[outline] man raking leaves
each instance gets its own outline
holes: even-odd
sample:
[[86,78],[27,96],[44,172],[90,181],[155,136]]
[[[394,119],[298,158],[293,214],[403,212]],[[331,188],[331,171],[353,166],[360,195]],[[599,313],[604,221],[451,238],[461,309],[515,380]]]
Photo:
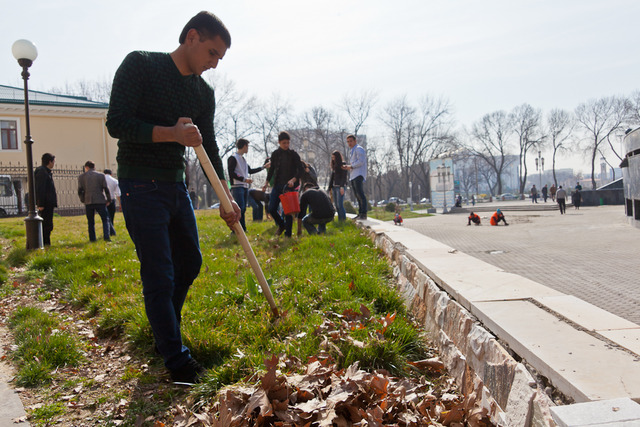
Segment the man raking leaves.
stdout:
[[[213,123],[215,109],[214,90],[200,77],[203,72],[217,66],[231,44],[230,34],[222,22],[210,12],[200,12],[187,23],[179,38],[179,47],[171,53],[134,51],[126,57],[117,71],[114,79],[106,125],[111,135],[118,140],[118,177],[121,190],[121,205],[127,228],[139,258],[145,309],[155,340],[156,349],[162,356],[174,382],[197,383],[205,370],[192,357],[189,349],[182,343],[180,326],[182,308],[190,286],[200,272],[202,260],[194,211],[184,182],[185,170],[184,155],[185,147],[199,147],[208,154],[218,177],[224,181],[224,171],[215,138]],[[230,202],[220,209],[220,215],[230,228],[238,224],[240,209],[233,201],[226,185],[221,185]]]

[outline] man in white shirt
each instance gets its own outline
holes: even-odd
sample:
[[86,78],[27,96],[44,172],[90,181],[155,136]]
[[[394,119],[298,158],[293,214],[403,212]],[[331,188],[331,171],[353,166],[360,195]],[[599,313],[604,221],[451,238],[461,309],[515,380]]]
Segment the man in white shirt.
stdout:
[[104,173],[108,188],[112,199],[110,204],[106,207],[109,215],[110,223],[110,236],[115,236],[116,232],[114,226],[114,221],[116,210],[116,199],[118,207],[120,204],[120,200],[121,192],[118,184],[118,180],[112,177],[112,171],[109,169],[105,169]]
[[357,144],[355,135],[347,135],[347,143],[350,148],[350,164],[346,165],[343,165],[343,169],[350,170],[350,177],[349,177],[352,189],[359,205],[359,212],[355,219],[366,220],[367,218],[367,200],[364,191],[364,181],[366,180],[367,168],[367,159],[366,152],[363,147]]

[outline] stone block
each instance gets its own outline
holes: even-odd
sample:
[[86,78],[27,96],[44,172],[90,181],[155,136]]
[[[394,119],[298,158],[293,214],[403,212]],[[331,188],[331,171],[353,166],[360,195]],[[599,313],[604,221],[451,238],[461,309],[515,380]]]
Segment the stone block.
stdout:
[[508,425],[519,426],[529,426],[533,417],[533,402],[537,392],[537,386],[534,379],[522,364],[517,364],[514,371],[506,404],[501,406],[504,408]]
[[561,427],[604,426],[636,426],[640,425],[640,405],[629,398],[621,398],[617,399],[589,402],[563,406],[558,406],[550,408],[554,421]]

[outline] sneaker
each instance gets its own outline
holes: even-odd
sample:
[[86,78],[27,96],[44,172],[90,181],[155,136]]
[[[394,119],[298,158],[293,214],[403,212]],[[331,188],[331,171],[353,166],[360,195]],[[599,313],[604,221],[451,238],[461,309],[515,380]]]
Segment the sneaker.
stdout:
[[190,358],[188,362],[180,368],[170,371],[170,375],[173,382],[178,383],[192,384],[199,383],[202,377],[206,371],[194,358]]
[[285,231],[285,227],[279,226],[276,232],[276,236],[280,236]]

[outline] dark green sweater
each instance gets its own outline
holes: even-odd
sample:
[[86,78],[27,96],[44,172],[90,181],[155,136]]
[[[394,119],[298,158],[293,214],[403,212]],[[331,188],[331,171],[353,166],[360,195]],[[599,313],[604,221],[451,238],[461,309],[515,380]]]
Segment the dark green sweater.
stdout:
[[106,125],[111,136],[118,139],[118,178],[153,179],[160,181],[177,182],[184,180],[185,165],[184,160],[185,147],[176,142],[152,143],[152,131],[154,126],[173,126],[180,117],[189,117],[198,128],[203,138],[203,145],[220,179],[224,180],[224,170],[215,139],[213,123],[215,108],[214,90],[198,75],[182,76],[168,53],[134,51],[127,56],[117,71],[113,83]]

